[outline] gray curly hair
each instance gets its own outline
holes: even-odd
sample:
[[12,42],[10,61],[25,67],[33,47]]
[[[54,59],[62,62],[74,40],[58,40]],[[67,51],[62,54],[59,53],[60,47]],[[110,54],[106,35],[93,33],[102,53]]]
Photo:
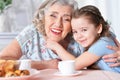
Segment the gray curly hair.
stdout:
[[35,14],[33,19],[33,23],[39,32],[40,32],[44,35],[46,35],[44,25],[44,20],[45,12],[48,8],[56,3],[63,5],[67,5],[73,8],[72,14],[78,9],[78,5],[76,1],[74,0],[45,0],[42,4],[38,9]]

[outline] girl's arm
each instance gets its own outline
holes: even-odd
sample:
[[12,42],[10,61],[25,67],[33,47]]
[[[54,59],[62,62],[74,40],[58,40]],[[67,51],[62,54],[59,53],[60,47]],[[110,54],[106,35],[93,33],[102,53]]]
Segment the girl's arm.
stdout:
[[79,57],[76,58],[66,50],[58,43],[53,41],[48,40],[46,46],[56,52],[56,55],[57,53],[59,57],[63,60],[69,60],[74,59],[76,61],[75,66],[76,64],[76,69],[79,69],[77,70],[82,69],[85,67],[87,67],[94,63],[99,59],[100,59],[100,57],[95,55],[95,54],[90,53],[86,52],[82,53]]
[[75,59],[76,63],[75,63],[77,71],[78,70],[79,70],[89,66],[96,62],[96,61],[100,59],[100,57],[95,55],[95,54],[90,53],[86,51],[87,52],[82,53],[80,56]]
[[59,55],[57,56],[59,56],[61,60],[71,60],[75,59],[75,56],[74,56],[68,52],[68,51],[63,48],[63,46],[62,46],[57,42],[49,40],[48,39],[46,43],[46,47],[47,47],[51,49],[57,54]]

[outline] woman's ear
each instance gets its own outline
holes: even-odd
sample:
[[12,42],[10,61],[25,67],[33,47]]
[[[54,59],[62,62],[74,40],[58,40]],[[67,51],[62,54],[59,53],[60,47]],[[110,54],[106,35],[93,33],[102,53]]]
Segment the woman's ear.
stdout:
[[98,33],[99,35],[102,31],[102,25],[101,23],[98,27]]

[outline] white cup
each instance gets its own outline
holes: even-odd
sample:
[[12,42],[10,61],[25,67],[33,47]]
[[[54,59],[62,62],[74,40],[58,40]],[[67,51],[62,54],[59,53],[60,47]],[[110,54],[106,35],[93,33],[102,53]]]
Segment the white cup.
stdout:
[[30,70],[31,68],[31,60],[25,59],[26,60],[21,60],[20,63],[19,70]]
[[60,61],[58,64],[58,68],[61,74],[65,74],[63,75],[70,74],[74,74],[76,72],[75,67],[75,61],[73,60],[67,60],[65,61]]

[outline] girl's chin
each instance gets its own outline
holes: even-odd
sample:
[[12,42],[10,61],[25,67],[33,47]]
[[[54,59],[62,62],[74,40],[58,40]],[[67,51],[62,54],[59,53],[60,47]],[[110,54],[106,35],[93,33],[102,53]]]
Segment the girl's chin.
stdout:
[[89,46],[87,45],[82,45],[82,47],[86,48],[87,47]]

